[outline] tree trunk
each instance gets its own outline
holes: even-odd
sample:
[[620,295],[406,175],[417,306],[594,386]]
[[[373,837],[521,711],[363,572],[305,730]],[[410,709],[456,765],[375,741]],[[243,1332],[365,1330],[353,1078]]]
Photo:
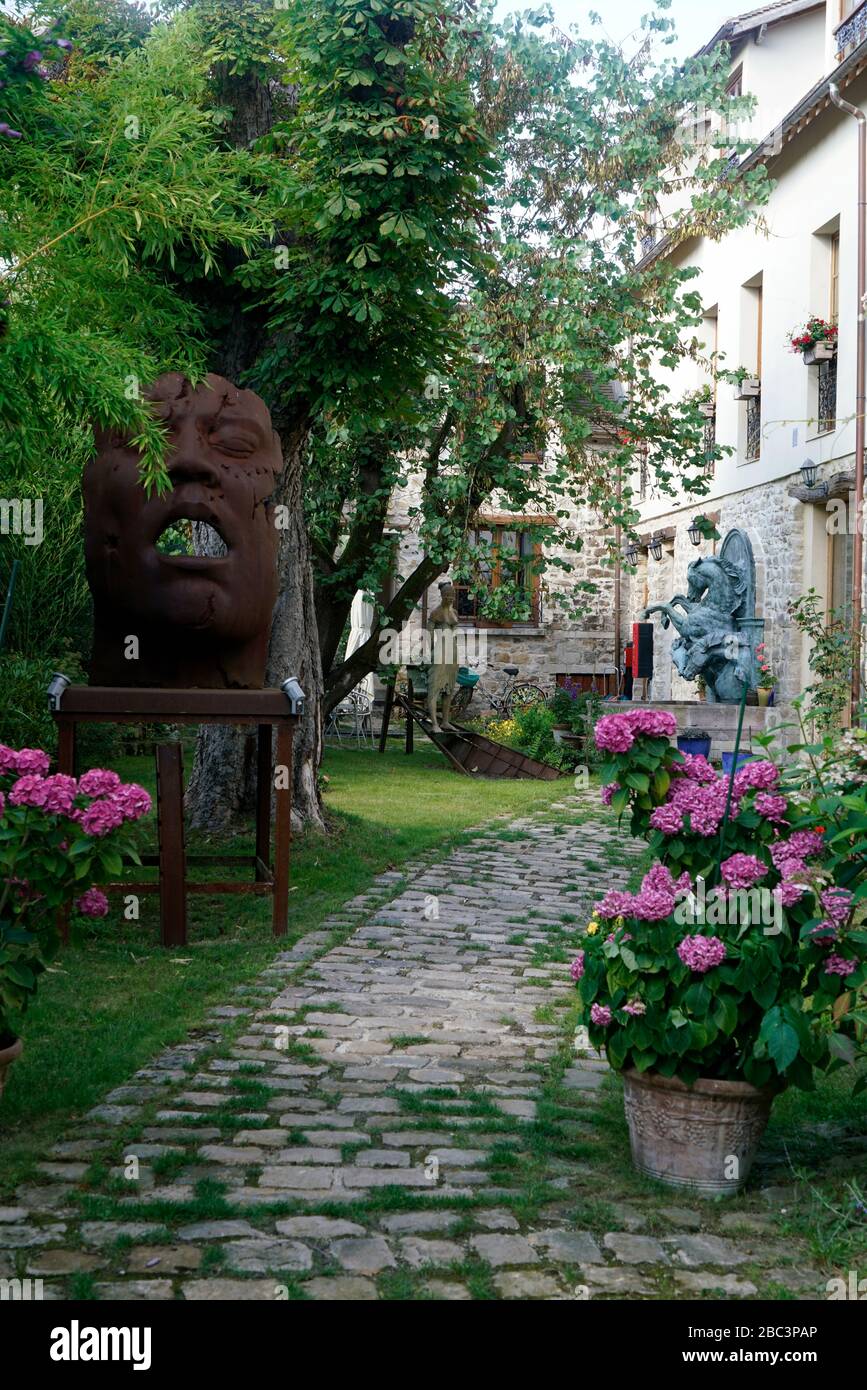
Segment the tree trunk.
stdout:
[[[309,418],[302,412],[288,416],[263,388],[262,392],[283,445],[284,467],[272,500],[281,507],[288,523],[281,529],[278,562],[280,589],[273,617],[265,684],[274,687],[290,676],[297,677],[307,697],[293,746],[293,830],[310,827],[326,829],[318,786],[318,770],[322,747],[322,676],[314,606],[312,567],[302,502],[303,460],[309,429]],[[252,817],[255,808],[256,750],[255,729],[213,725],[201,727],[186,797],[188,824],[201,830],[225,830],[242,817]],[[225,287],[220,276],[209,289],[210,302],[225,326],[215,349],[213,370],[240,385],[244,374],[254,368],[261,351],[273,341],[267,329],[268,307],[251,307],[236,284]],[[239,78],[224,67],[217,70],[216,82],[221,103],[234,109],[227,136],[235,146],[246,148],[273,126],[273,107],[269,88],[250,72]],[[232,254],[227,270],[240,259]]]
[[[279,566],[281,586],[273,617],[265,685],[278,686],[291,675],[297,677],[307,697],[295,735],[293,747],[293,828],[326,828],[318,788],[318,770],[322,748],[322,705],[323,683],[314,610],[312,570],[301,501],[304,450],[307,434],[306,422],[293,431],[283,430],[284,466],[274,504],[285,506],[288,525],[280,531]],[[255,731],[242,727],[206,725],[200,728],[195,759],[186,796],[189,825],[204,830],[225,830],[242,817],[251,817],[255,806],[256,750]]]

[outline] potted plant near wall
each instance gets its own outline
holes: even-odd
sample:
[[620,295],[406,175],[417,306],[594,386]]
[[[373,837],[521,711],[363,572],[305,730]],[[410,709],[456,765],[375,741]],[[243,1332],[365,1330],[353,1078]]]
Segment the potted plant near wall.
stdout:
[[582,691],[576,683],[568,679],[558,687],[548,703],[554,717],[553,736],[557,744],[577,751],[583,748],[590,733],[600,702],[598,698],[590,692]]
[[731,374],[735,387],[735,399],[739,401],[749,400],[760,395],[761,387],[760,379],[756,376],[750,374],[746,368],[738,368]]
[[697,406],[700,414],[707,418],[712,418],[715,413],[716,407],[711,387],[707,382],[702,387],[691,393],[688,398]]
[[677,746],[682,753],[694,756],[700,756],[708,760],[710,756],[712,737],[707,731],[699,728],[687,728],[677,736]]
[[59,947],[58,913],[68,908],[81,917],[98,918],[108,914],[108,899],[94,884],[96,879],[117,878],[125,857],[141,862],[124,826],[148,813],[152,802],[147,792],[136,784],[123,784],[115,772],[95,768],[78,779],[62,774],[49,775],[49,756],[39,748],[15,750],[0,744],[0,1064],[0,1096],[12,1064],[21,1054],[20,1021],[35,995],[40,977]]
[[804,326],[793,333],[790,338],[791,350],[802,354],[805,365],[811,365],[832,359],[837,354],[838,338],[838,326],[814,315]]
[[765,642],[756,645],[756,658],[759,683],[757,687],[758,704],[762,707],[766,707],[772,704],[775,688],[777,682],[767,655]]
[[[622,1074],[633,1161],[640,1170],[666,1183],[709,1195],[734,1194],[744,1185],[774,1099],[788,1084],[811,1088],[814,1073],[853,1064],[865,1053],[856,997],[867,981],[867,945],[850,845],[836,853],[837,833],[790,797],[779,769],[769,758],[750,763],[728,779],[719,777],[705,759],[686,757],[669,745],[675,719],[662,711],[638,710],[598,721],[595,743],[606,752],[603,798],[621,815],[629,814],[632,833],[648,839],[656,860],[636,894],[612,889],[598,905],[572,969],[590,1039]],[[723,853],[719,836],[725,818],[727,842]]]

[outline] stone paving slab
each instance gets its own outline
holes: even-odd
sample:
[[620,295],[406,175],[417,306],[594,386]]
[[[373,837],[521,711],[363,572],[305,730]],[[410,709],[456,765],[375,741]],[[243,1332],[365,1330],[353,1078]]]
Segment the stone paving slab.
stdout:
[[[575,1054],[563,1025],[574,997],[568,972],[579,930],[604,888],[624,885],[640,851],[590,799],[565,794],[561,824],[543,816],[482,828],[441,863],[412,863],[380,879],[212,1012],[201,1035],[166,1051],[90,1111],[80,1126],[46,1155],[37,1182],[23,1185],[0,1214],[0,1272],[40,1271],[52,1297],[74,1297],[88,1278],[95,1297],[132,1299],[365,1301],[392,1296],[409,1281],[417,1296],[436,1300],[755,1296],[765,1240],[760,1214],[704,1230],[705,1216],[676,1201],[607,1198],[621,1175],[588,1162],[587,1144],[611,1154],[595,1116],[607,1099],[610,1074],[603,1058]],[[799,1286],[784,1247],[766,1242],[775,1275],[799,1297],[813,1297],[818,1271]],[[96,1157],[115,1168],[113,1191],[88,1184],[89,1166]],[[139,1157],[140,1181],[119,1194],[122,1154]],[[610,1211],[610,1229],[588,1229],[584,1200]],[[222,1207],[196,1208],[203,1178],[222,1193]],[[77,1197],[90,1193],[89,1219],[80,1219]],[[538,1193],[527,1218],[525,1181]],[[95,1220],[93,1202],[102,1198],[106,1217]],[[597,866],[611,852],[603,883]]]

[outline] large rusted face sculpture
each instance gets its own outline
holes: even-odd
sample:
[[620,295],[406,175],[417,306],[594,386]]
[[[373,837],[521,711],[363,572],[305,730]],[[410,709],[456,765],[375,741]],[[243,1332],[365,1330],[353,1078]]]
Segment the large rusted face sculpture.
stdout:
[[[89,678],[93,684],[183,687],[256,688],[263,686],[272,614],[277,595],[277,537],[270,500],[283,464],[281,447],[262,399],[212,374],[195,389],[178,373],[161,377],[147,393],[171,437],[167,466],[172,486],[164,495],[147,494],[139,480],[139,452],[115,432],[96,432],[96,453],[83,474],[86,570],[94,602],[94,642]],[[166,539],[192,529],[204,554],[166,553]]]

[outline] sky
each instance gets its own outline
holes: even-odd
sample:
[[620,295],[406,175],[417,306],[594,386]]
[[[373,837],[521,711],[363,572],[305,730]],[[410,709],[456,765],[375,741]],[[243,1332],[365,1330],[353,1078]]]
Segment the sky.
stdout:
[[[695,52],[710,39],[726,19],[757,7],[761,0],[700,0],[674,0],[666,15],[675,22],[678,41],[668,52],[674,57],[682,59]],[[592,33],[588,17],[593,10],[603,19],[603,29],[607,37],[620,41],[639,29],[641,17],[655,8],[651,0],[595,0],[594,4],[581,0],[550,0],[559,26],[567,32],[571,24],[580,24],[583,35]],[[497,13],[501,15],[531,7],[530,0],[498,0]]]
[[[701,0],[673,0],[667,15],[674,20],[679,37],[671,52],[674,57],[683,58],[694,52],[710,39],[725,19],[756,7],[760,0]],[[620,41],[638,29],[641,17],[654,8],[653,0],[595,0],[594,4],[581,0],[551,0],[560,27],[567,31],[570,25],[578,22],[586,34],[590,31],[587,16],[592,10],[600,14],[608,37]],[[530,8],[545,0],[498,0],[497,13],[504,15],[512,11]],[[0,0],[0,10],[15,11],[15,0]]]

